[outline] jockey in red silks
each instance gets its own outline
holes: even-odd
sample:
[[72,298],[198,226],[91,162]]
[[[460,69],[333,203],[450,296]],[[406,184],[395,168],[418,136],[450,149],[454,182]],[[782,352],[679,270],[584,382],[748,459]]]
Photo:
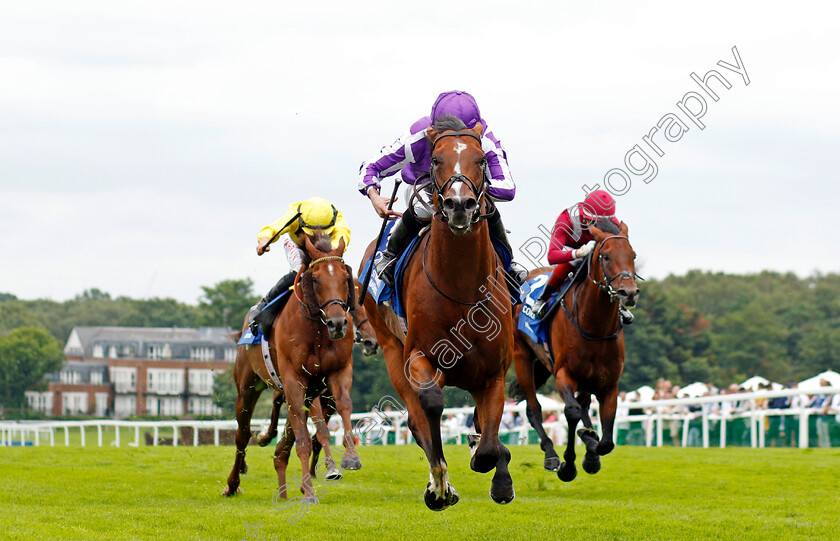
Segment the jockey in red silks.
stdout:
[[[555,266],[542,293],[533,306],[533,312],[538,317],[542,317],[550,296],[559,289],[564,280],[581,265],[594,248],[596,241],[588,229],[599,220],[609,220],[619,227],[620,223],[615,216],[615,201],[609,193],[603,190],[597,190],[587,195],[583,203],[577,204],[563,211],[556,220],[548,254],[548,262]],[[623,324],[630,324],[633,320],[633,314],[623,306],[619,308]]]

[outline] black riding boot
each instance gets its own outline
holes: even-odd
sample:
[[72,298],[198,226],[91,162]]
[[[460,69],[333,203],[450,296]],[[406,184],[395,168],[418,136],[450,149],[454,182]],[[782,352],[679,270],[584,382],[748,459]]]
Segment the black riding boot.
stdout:
[[542,319],[544,315],[545,309],[549,300],[551,296],[557,289],[551,287],[547,282],[544,288],[540,295],[536,300],[532,308],[534,315],[537,319]]
[[297,272],[291,271],[282,277],[271,289],[249,312],[249,327],[251,328],[252,334],[256,335],[258,323],[255,320],[256,316],[273,300],[291,287],[294,283]]
[[387,285],[393,289],[394,281],[394,273],[397,259],[417,235],[425,224],[415,217],[412,211],[409,208],[403,215],[399,222],[395,224],[391,231],[385,251],[383,251],[380,259],[373,264],[379,276]]

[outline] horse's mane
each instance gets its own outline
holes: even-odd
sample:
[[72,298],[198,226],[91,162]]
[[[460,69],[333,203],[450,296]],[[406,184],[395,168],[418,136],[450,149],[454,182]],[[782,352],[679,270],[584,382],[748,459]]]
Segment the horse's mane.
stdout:
[[443,115],[437,119],[432,127],[436,131],[440,132],[449,131],[460,131],[468,129],[466,125],[461,119],[453,115]]
[[600,219],[595,223],[595,227],[606,233],[615,235],[620,234],[619,227],[612,221],[608,219]]
[[315,234],[309,237],[311,241],[314,248],[321,252],[328,253],[333,251],[331,237],[328,235],[320,232],[316,232]]

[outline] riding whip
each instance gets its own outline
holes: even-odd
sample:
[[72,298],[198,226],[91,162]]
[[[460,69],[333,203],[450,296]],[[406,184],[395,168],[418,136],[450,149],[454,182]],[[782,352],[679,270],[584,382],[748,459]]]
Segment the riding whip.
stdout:
[[[373,263],[376,253],[389,220],[390,215],[386,212],[379,232],[371,259],[371,263],[363,280],[358,301],[359,305],[363,304],[364,298],[367,292],[369,283],[373,270]],[[393,192],[386,211],[391,211],[397,194],[398,189],[401,183],[401,179],[397,178],[395,181]]]

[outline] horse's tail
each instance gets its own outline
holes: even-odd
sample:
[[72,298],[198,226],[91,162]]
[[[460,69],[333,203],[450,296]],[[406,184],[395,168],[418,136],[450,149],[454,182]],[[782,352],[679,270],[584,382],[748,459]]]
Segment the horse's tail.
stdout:
[[228,335],[228,338],[235,342],[233,343],[238,343],[242,336],[244,332],[245,331],[242,330],[235,332]]
[[[534,385],[537,392],[543,386],[551,375],[550,371],[540,362],[536,361],[534,364]],[[506,385],[506,393],[508,398],[516,400],[517,402],[526,398],[525,394],[520,385],[517,378],[513,377]]]
[[515,401],[519,402],[525,398],[524,392],[519,384],[518,379],[515,377],[509,381],[506,386],[506,393],[509,399],[517,400]]

